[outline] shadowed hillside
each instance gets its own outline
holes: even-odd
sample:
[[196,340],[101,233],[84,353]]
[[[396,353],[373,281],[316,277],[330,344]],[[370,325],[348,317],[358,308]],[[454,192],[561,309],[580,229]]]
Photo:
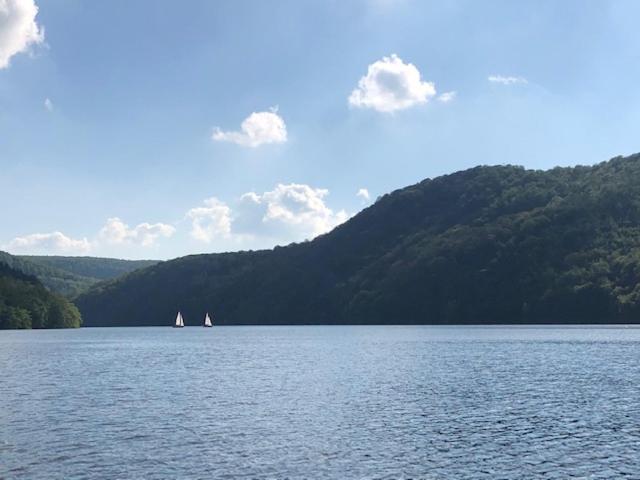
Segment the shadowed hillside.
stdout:
[[199,323],[206,310],[214,313],[217,324],[389,323],[597,323],[640,322],[640,154],[589,167],[557,168],[547,171],[533,171],[513,166],[478,167],[422,182],[387,195],[333,231],[310,242],[264,251],[188,256],[135,271],[119,279],[97,285],[76,300],[87,325],[168,325],[179,308],[190,324]]
[[73,298],[85,291],[93,285],[103,280],[112,279],[137,269],[158,263],[153,260],[126,260],[105,258],[89,257],[45,256],[11,255],[5,252],[0,251],[0,261],[21,272],[37,277],[40,282],[51,291],[61,294],[68,298]]
[[68,272],[82,277],[102,280],[113,279],[137,269],[143,268],[158,263],[156,260],[129,260],[109,258],[92,257],[50,256],[31,256],[23,255],[21,258],[40,265],[51,267]]
[[28,275],[11,267],[4,262],[0,262],[0,329],[60,328],[79,327],[81,323],[81,317],[76,307],[64,298],[48,291],[34,276]]

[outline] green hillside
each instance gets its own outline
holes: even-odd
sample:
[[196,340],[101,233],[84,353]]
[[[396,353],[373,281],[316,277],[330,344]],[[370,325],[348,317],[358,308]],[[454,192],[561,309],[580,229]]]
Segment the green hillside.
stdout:
[[24,257],[11,255],[5,252],[0,251],[0,263],[4,263],[17,270],[29,275],[35,276],[46,287],[53,292],[58,293],[68,298],[73,298],[101,280],[83,276],[54,267],[45,263],[38,263],[31,261],[30,257]]
[[167,325],[179,308],[189,324],[199,322],[205,311],[215,312],[217,323],[236,324],[375,323],[581,323],[640,322],[640,154],[624,158],[620,157],[591,167],[557,168],[547,171],[534,171],[515,166],[483,166],[421,182],[387,195],[333,231],[310,242],[264,251],[190,256],[158,264],[116,280],[95,286],[76,300],[87,325]]
[[25,256],[20,257],[36,264],[57,269],[85,278],[93,280],[106,280],[115,278],[137,269],[143,268],[158,263],[156,260],[128,260],[108,258],[90,257],[54,256]]
[[153,260],[138,260],[140,261],[90,257],[42,256],[13,255],[0,251],[0,261],[23,273],[37,277],[40,282],[51,291],[72,299],[93,285],[103,280],[113,279],[137,269],[158,263]]
[[79,327],[81,323],[81,317],[76,307],[61,296],[51,293],[35,278],[11,267],[4,262],[0,262],[0,329],[60,328]]

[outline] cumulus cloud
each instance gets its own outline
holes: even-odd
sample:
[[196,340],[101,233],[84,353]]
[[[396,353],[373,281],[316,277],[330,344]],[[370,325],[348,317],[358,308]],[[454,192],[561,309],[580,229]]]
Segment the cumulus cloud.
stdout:
[[[303,184],[277,184],[274,189],[260,193],[247,192],[233,202],[231,206],[215,197],[206,198],[202,204],[187,211],[186,217],[191,223],[191,237],[205,243],[219,242],[218,246],[232,246],[236,248],[267,248],[296,241],[308,240],[329,231],[349,218],[345,210],[333,210],[326,203],[326,198],[329,194],[328,190]],[[50,233],[37,233],[15,238],[1,248],[17,253],[68,254],[85,254],[90,251],[113,254],[112,246],[137,248],[155,246],[159,239],[172,237],[177,230],[173,225],[162,223],[140,223],[133,228],[117,217],[110,217],[91,240],[71,238],[58,231]],[[365,199],[370,198],[367,189],[360,189],[356,195]]]
[[48,98],[46,98],[44,102],[45,109],[50,112],[52,112],[54,107],[52,101]]
[[[276,226],[295,234],[300,238],[308,239],[327,232],[346,220],[348,216],[344,210],[335,212],[325,204],[324,199],[328,194],[328,190],[310,187],[308,184],[278,184],[274,190],[258,195],[253,192],[249,193],[251,201],[264,212],[261,220],[263,224]],[[243,198],[248,199],[247,194]]]
[[32,46],[44,42],[44,31],[36,22],[36,16],[38,12],[38,7],[33,0],[0,0],[0,69],[8,67],[11,59],[16,54],[27,51]]
[[360,198],[365,201],[369,201],[370,200],[370,196],[369,191],[365,188],[360,188],[357,193],[356,196]]
[[329,192],[325,189],[314,188],[308,185],[291,183],[293,184],[279,184],[272,190],[261,193],[249,192],[244,194],[234,203],[233,208],[215,197],[205,200],[204,205],[187,211],[187,216],[192,222],[191,237],[206,243],[210,243],[216,240],[224,240],[252,246],[270,246],[313,238],[329,231],[349,218],[344,210],[335,212],[325,204],[325,198]]
[[240,131],[224,131],[217,127],[214,130],[212,137],[214,141],[225,141],[235,143],[239,145],[254,148],[264,144],[279,143],[283,143],[287,141],[287,130],[284,120],[277,114],[277,106],[270,111],[262,112],[254,112],[245,119],[241,125]]
[[15,238],[1,248],[14,253],[37,254],[67,254],[74,255],[85,254],[90,251],[99,251],[107,245],[123,245],[147,247],[153,246],[160,237],[171,237],[176,231],[175,227],[169,224],[159,223],[152,224],[145,222],[131,228],[120,219],[115,216],[107,220],[105,224],[95,236],[90,240],[86,238],[76,239],[69,237],[58,231],[47,233],[36,233]]
[[13,253],[50,253],[73,254],[80,254],[87,253],[91,248],[91,244],[86,238],[80,239],[74,239],[69,237],[58,231],[48,233],[37,233],[15,238],[8,243],[4,248]]
[[522,84],[526,84],[529,82],[526,78],[518,76],[489,75],[488,80],[489,82],[499,84],[505,85]]
[[351,106],[363,108],[372,108],[381,112],[392,112],[408,108],[418,104],[425,103],[436,94],[435,85],[431,82],[422,81],[420,72],[412,63],[404,63],[397,55],[393,54],[389,57],[385,57],[368,66],[367,74],[360,79],[357,86],[347,100]]
[[99,239],[109,244],[135,244],[145,246],[150,246],[154,244],[159,237],[171,237],[175,232],[175,228],[171,225],[160,223],[150,224],[145,222],[139,224],[135,227],[131,228],[116,216],[108,219],[106,223],[99,233]]
[[214,197],[211,197],[203,202],[203,206],[190,209],[187,213],[187,217],[191,219],[192,225],[191,236],[197,240],[208,243],[216,239],[229,237],[231,230],[231,210],[228,205]]
[[440,94],[437,98],[437,100],[442,103],[448,103],[452,101],[456,98],[458,92],[454,91],[449,91],[451,92],[447,92]]

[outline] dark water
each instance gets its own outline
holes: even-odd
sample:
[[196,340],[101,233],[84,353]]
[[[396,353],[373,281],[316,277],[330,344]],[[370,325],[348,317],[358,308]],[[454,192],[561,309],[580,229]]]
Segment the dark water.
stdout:
[[195,327],[178,330],[167,328],[93,329],[58,331],[0,332],[0,478],[57,479],[84,478],[189,479],[194,478],[425,479],[640,478],[640,330],[628,328],[380,327],[231,327],[204,329]]

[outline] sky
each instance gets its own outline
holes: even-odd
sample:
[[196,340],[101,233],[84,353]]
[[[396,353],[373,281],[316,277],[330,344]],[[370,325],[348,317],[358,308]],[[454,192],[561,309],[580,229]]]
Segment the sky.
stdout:
[[0,249],[17,254],[84,255],[130,258],[167,259],[189,254],[267,248],[312,238],[342,223],[385,193],[440,175],[479,165],[514,164],[536,169],[594,163],[640,151],[640,35],[637,28],[640,1],[490,1],[362,0],[180,1],[0,0]]

